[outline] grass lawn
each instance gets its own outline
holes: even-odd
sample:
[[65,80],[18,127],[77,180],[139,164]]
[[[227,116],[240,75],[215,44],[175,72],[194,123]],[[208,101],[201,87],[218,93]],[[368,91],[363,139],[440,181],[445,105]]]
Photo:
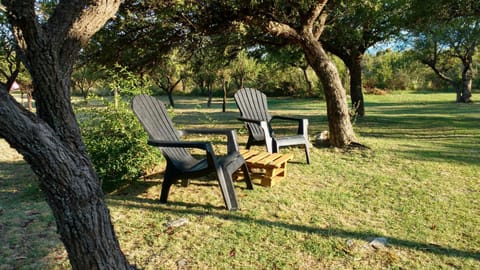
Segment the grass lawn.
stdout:
[[[119,241],[130,262],[143,269],[480,269],[480,124],[480,103],[456,104],[454,93],[410,92],[393,93],[383,96],[366,96],[366,117],[355,122],[354,128],[360,141],[372,149],[344,151],[330,148],[313,147],[312,152],[312,165],[305,165],[303,149],[289,149],[296,156],[288,166],[288,177],[271,188],[255,185],[254,190],[246,190],[242,180],[236,183],[241,210],[234,212],[226,211],[213,175],[209,181],[193,180],[189,187],[173,186],[168,204],[158,204],[162,176],[140,181],[124,190],[106,196]],[[55,221],[35,182],[35,178],[21,156],[0,139],[0,269],[69,269],[68,259],[55,228]],[[228,111],[221,114],[221,105],[217,99],[212,108],[206,108],[204,99],[177,97],[174,122],[181,128],[210,127],[227,127],[237,129],[241,145],[247,139],[233,101],[228,104]],[[325,102],[316,100],[277,98],[269,102],[272,114],[291,115],[310,118],[310,135],[327,129]],[[164,223],[181,218],[188,218],[188,224],[175,228],[167,228]],[[378,237],[386,238],[386,246],[375,248],[369,242]],[[282,133],[289,127],[282,127]]]

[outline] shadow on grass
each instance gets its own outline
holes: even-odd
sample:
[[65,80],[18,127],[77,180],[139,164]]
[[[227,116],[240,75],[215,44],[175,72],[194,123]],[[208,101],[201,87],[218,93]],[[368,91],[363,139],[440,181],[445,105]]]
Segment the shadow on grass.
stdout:
[[[466,104],[438,102],[410,101],[408,102],[395,103],[383,102],[370,102],[366,103],[366,107],[370,108],[371,114],[364,117],[358,118],[358,124],[365,127],[386,129],[413,130],[432,129],[432,132],[445,131],[456,129],[474,130],[478,128],[477,124],[480,119],[480,104]],[[387,133],[393,134],[387,130]]]
[[365,102],[365,107],[371,109],[368,111],[381,111],[381,114],[388,115],[414,114],[417,115],[430,115],[434,114],[441,115],[448,113],[448,115],[475,115],[480,107],[479,104],[473,103],[462,103],[439,101],[432,101],[419,100],[415,101],[388,102],[382,101],[375,102],[371,101]]
[[[370,102],[368,106],[373,114],[357,120],[358,133],[367,138],[382,138],[406,141],[401,144],[398,154],[410,158],[421,160],[433,160],[474,164],[480,164],[480,131],[477,126],[480,119],[480,104],[465,104],[438,102],[427,102],[420,100],[399,103],[385,102]],[[419,148],[417,144],[422,144]]]
[[[117,197],[129,197],[126,199],[138,200],[142,200],[138,196],[145,194],[148,189],[158,186],[161,189],[163,181],[163,172],[155,173],[151,178],[141,181],[136,181],[122,187],[122,189],[111,192],[108,196],[114,199]],[[209,174],[201,177],[195,178],[189,181],[188,185],[203,187],[220,188],[218,181],[219,180],[215,180],[216,174],[213,172]],[[240,179],[234,181],[236,190],[247,190],[246,183],[241,177]],[[183,188],[180,179],[178,182],[171,187],[175,188]],[[254,178],[256,179],[252,179],[254,186],[260,186],[259,182],[254,182],[259,179]],[[219,207],[220,210],[225,208]],[[160,194],[157,195],[160,197]]]
[[29,201],[31,202],[44,201],[45,197],[38,184],[37,177],[32,171],[30,167],[23,159],[22,161],[0,162],[0,207],[15,207],[18,203],[18,201]]
[[412,159],[421,160],[435,161],[446,162],[456,162],[466,164],[476,165],[480,164],[480,149],[477,147],[480,145],[480,141],[479,143],[465,143],[467,144],[459,148],[458,144],[447,144],[443,143],[438,149],[428,149],[426,148],[420,149],[417,147],[411,146],[404,150],[399,151],[399,155],[402,155]]
[[[12,161],[10,162],[0,162],[0,201],[5,198],[9,198],[12,194],[19,194],[19,192],[27,194],[33,194],[39,191],[38,184],[36,181],[36,177],[31,170],[29,165],[22,161]],[[24,179],[32,179],[29,181]]]
[[[204,216],[208,211],[208,214],[222,219],[248,223],[256,223],[260,225],[275,228],[280,228],[303,233],[308,233],[317,234],[326,237],[339,237],[347,239],[371,240],[377,237],[386,237],[389,241],[389,245],[394,245],[400,247],[418,250],[424,252],[453,257],[458,257],[480,261],[480,253],[478,252],[445,247],[438,245],[418,242],[370,232],[366,231],[353,231],[335,228],[321,228],[297,224],[292,224],[284,222],[250,218],[236,214],[241,212],[227,212],[221,213],[212,211],[224,208],[208,205],[202,205],[179,202],[170,202],[166,204],[160,204],[157,206],[152,206],[146,207],[143,203],[154,204],[159,202],[157,200],[142,198],[132,198],[131,202],[122,198],[117,201],[114,197],[110,197],[107,204],[115,204],[123,206],[139,208],[146,208],[151,210],[169,212],[177,214],[187,214],[199,216]],[[206,211],[191,209],[195,207],[202,207]],[[185,207],[186,209],[171,208],[170,206],[179,207]]]

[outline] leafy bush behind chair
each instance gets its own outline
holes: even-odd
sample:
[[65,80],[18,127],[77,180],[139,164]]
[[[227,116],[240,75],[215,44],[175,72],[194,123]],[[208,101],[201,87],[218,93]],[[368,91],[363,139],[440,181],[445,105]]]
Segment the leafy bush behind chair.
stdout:
[[110,79],[107,83],[111,93],[115,93],[113,102],[102,99],[103,103],[98,106],[90,106],[78,110],[79,120],[87,150],[102,184],[104,191],[109,192],[134,181],[152,171],[164,158],[156,148],[147,145],[148,136],[130,108],[130,98],[137,94],[149,92],[150,84],[118,64],[114,69],[107,71]]
[[138,179],[143,175],[155,168],[163,158],[157,150],[146,143],[148,137],[143,128],[137,120],[126,102],[120,102],[116,109],[111,103],[106,106],[85,108],[79,109],[80,119],[80,124],[84,141],[91,159],[102,184],[104,191],[109,192]]

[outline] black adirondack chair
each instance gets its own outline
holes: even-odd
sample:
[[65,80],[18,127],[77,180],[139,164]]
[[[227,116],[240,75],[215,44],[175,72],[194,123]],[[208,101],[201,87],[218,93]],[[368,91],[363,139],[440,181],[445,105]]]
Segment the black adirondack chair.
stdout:
[[[239,152],[235,130],[213,129],[191,129],[179,130],[175,129],[173,124],[163,103],[159,100],[153,97],[146,95],[137,95],[132,102],[132,106],[135,113],[150,137],[148,143],[153,146],[159,147],[167,162],[160,198],[160,202],[166,203],[171,186],[180,179],[184,180],[189,178],[202,176],[210,173],[215,172],[219,183],[225,204],[228,210],[238,210],[238,203],[232,178],[232,174],[240,168],[242,169],[248,189],[253,189],[253,187],[247,166],[243,157]],[[190,134],[222,134],[227,136],[227,154],[223,156],[217,156],[214,151],[210,142],[198,141],[182,141],[181,136]],[[201,159],[196,158],[188,151],[194,148],[205,150],[205,157]]]
[[[268,110],[267,98],[265,94],[258,90],[251,88],[243,88],[234,93],[234,99],[240,111],[241,116],[237,119],[244,122],[248,130],[249,135],[246,147],[248,149],[253,145],[266,145],[267,151],[271,153],[278,153],[280,148],[286,146],[303,146],[305,150],[307,164],[310,164],[310,160],[308,132],[308,119],[303,119],[281,116],[271,116]],[[276,119],[290,121],[294,121],[298,123],[298,129],[295,135],[289,136],[276,136],[272,127],[272,121]]]

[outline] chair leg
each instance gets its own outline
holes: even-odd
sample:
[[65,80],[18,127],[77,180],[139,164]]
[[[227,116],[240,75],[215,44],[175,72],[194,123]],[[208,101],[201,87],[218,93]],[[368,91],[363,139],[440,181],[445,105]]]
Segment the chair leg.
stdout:
[[307,164],[310,164],[310,153],[308,145],[305,145],[305,151]]
[[188,187],[188,186],[190,183],[190,179],[186,178],[182,179],[182,184],[181,182],[182,187]]
[[175,183],[177,179],[175,177],[174,173],[172,173],[167,169],[165,173],[164,178],[162,185],[160,200],[161,203],[166,203],[168,198],[169,193],[171,186]]
[[238,203],[231,174],[226,170],[222,167],[217,167],[217,176],[221,190],[224,201],[227,209],[230,210],[238,210]]
[[247,189],[253,189],[253,186],[250,174],[248,168],[247,164],[245,162],[242,166],[242,169],[245,180],[246,181]]
[[246,148],[247,150],[250,149],[253,143],[253,141],[250,136],[249,137],[246,144]]
[[279,150],[280,148],[275,140],[272,140],[272,145],[270,146],[271,150],[268,149],[268,145],[267,147],[267,151],[270,153],[277,153],[281,152]]
[[161,203],[166,203],[167,201],[170,188],[173,183],[169,181],[164,179],[164,181],[162,185],[160,200]]

